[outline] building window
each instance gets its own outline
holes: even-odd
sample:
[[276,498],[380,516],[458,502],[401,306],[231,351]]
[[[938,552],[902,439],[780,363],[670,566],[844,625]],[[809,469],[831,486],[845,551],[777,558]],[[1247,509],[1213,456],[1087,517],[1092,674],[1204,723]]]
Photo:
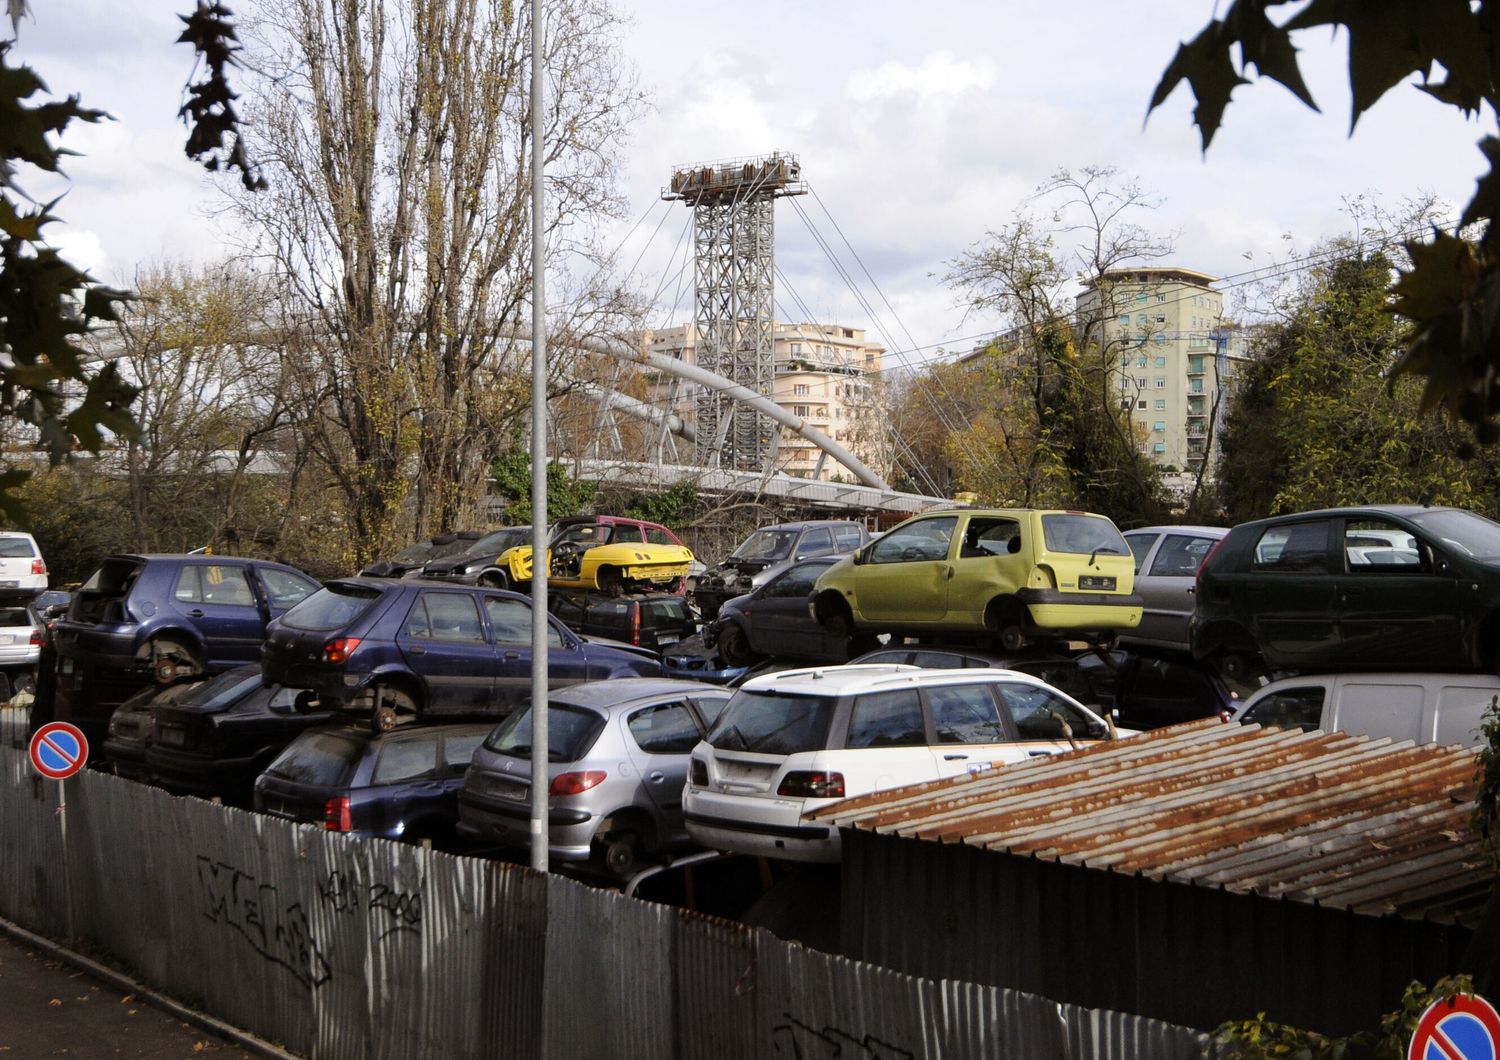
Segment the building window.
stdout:
[[1156,421],[1153,425],[1153,430],[1157,432],[1164,432],[1166,428],[1166,425],[1164,421]]
[[1140,400],[1137,404],[1138,410],[1145,410],[1147,406],[1146,400]]
[[793,414],[802,418],[807,418],[810,414],[810,410],[809,406],[803,405],[793,406]]
[[810,386],[807,384],[794,384],[794,396],[801,397],[807,397],[810,393]]
[[1155,377],[1155,386],[1159,389],[1164,389],[1166,386],[1166,379],[1163,377]]
[[1139,388],[1145,388],[1147,385],[1147,379],[1144,377],[1136,377],[1136,383]]
[[1129,326],[1131,318],[1129,313],[1121,313],[1118,318],[1118,322],[1123,326]]
[[1137,302],[1141,304],[1147,303],[1149,297],[1147,292],[1143,291],[1137,295]]
[[1203,382],[1199,379],[1195,379],[1191,381],[1190,392],[1194,394],[1203,394]]
[[1131,359],[1130,355],[1127,353],[1120,356],[1120,366],[1123,368],[1129,368]]
[[1164,453],[1166,448],[1165,444],[1161,442],[1158,442],[1153,445],[1153,453]]
[[1154,337],[1154,341],[1156,345],[1160,346],[1165,344],[1165,334],[1157,333]]
[[800,355],[802,351],[801,343],[793,342],[790,346],[791,355]]
[[1157,293],[1156,300],[1158,303],[1162,303],[1166,302],[1167,297],[1165,293]]
[[1158,356],[1154,358],[1154,366],[1158,368],[1165,368],[1167,360],[1165,356]]
[[1147,367],[1148,362],[1148,358],[1144,356],[1140,356],[1137,361],[1137,367],[1143,368]]
[[1155,317],[1156,323],[1160,324],[1164,324],[1166,319],[1164,313],[1158,313]]
[[1166,406],[1166,401],[1163,399],[1156,399],[1154,403],[1155,409],[1160,410],[1165,410]]

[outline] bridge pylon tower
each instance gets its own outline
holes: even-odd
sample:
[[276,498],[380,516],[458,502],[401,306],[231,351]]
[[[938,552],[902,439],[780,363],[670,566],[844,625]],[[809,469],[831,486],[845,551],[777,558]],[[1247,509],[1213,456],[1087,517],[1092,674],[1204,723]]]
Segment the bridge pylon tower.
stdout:
[[[776,198],[807,193],[797,156],[777,151],[769,155],[674,167],[670,184],[662,193],[663,200],[681,201],[693,210],[695,307],[695,354],[698,365],[726,377],[770,399],[774,373],[775,251],[774,202]],[[697,461],[704,465],[746,470],[761,469],[773,455],[773,424],[767,417],[706,387],[696,397]]]

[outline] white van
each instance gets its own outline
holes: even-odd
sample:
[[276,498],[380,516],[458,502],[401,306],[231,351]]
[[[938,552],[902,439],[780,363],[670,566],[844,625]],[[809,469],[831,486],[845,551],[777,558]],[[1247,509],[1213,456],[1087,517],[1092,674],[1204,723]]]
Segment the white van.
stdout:
[[1232,720],[1278,727],[1295,727],[1412,741],[1421,744],[1478,746],[1481,716],[1500,693],[1500,676],[1481,674],[1399,673],[1346,673],[1292,677],[1269,683],[1250,696]]

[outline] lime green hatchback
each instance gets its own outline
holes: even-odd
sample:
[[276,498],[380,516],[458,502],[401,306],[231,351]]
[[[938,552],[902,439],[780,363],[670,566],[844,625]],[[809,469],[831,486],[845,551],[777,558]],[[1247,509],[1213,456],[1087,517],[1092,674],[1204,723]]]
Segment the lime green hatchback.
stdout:
[[1017,650],[1033,638],[1056,635],[1109,643],[1117,630],[1136,628],[1142,617],[1142,599],[1134,593],[1134,560],[1129,547],[1111,519],[1079,511],[964,509],[931,512],[912,518],[830,568],[816,581],[810,604],[814,617],[830,635],[990,632],[1004,650]]

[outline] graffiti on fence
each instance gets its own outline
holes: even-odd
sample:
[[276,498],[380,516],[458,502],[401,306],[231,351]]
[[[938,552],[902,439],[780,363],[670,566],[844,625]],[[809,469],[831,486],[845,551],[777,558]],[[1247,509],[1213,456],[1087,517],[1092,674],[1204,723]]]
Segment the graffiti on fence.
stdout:
[[777,1055],[802,1060],[853,1060],[858,1057],[873,1060],[912,1060],[915,1054],[910,1050],[881,1040],[869,1035],[860,1036],[831,1026],[817,1028],[796,1019],[788,1012],[782,1012],[782,1021],[772,1029],[772,1039]]
[[275,886],[258,882],[254,877],[226,863],[197,855],[197,874],[204,903],[203,913],[210,921],[227,925],[247,941],[255,951],[267,960],[286,969],[305,986],[318,987],[330,980],[333,974],[312,933],[308,918],[300,902],[282,903]]
[[382,939],[396,932],[420,934],[422,918],[422,896],[420,888],[413,892],[402,892],[384,883],[361,883],[356,872],[334,869],[320,886],[321,899],[336,913],[354,916],[364,909],[382,926],[378,936]]

